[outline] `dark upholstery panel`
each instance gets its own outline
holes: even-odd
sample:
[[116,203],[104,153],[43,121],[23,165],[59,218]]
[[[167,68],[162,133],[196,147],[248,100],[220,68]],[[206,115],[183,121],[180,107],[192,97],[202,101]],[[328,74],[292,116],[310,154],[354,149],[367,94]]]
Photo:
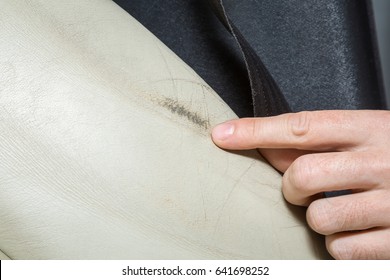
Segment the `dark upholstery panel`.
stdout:
[[[377,64],[375,35],[370,25],[370,13],[369,2],[361,0],[224,0],[230,17],[255,49],[285,95],[293,111],[328,109],[378,109],[385,108],[380,72]],[[217,92],[240,117],[251,116],[253,111],[250,90],[244,61],[236,43],[212,12],[205,0],[114,0],[143,24],[187,63],[207,82],[214,88]]]

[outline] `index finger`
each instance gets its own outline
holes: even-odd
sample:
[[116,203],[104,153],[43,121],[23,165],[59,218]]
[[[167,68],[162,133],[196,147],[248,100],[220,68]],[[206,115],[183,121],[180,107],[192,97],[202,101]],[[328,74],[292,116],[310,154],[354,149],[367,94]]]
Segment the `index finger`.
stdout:
[[237,149],[272,148],[281,149],[288,148],[317,151],[328,150],[343,150],[360,145],[366,141],[369,136],[367,130],[370,124],[372,128],[373,115],[373,111],[338,111],[318,111],[293,113],[285,114],[273,117],[259,118],[245,118],[226,122],[215,127],[212,133],[213,141],[222,148],[231,149]]

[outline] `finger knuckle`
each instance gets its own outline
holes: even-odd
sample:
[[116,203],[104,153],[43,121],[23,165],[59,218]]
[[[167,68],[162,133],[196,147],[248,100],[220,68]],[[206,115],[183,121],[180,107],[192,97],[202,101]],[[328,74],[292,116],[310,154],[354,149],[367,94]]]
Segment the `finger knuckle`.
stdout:
[[306,193],[310,187],[313,174],[313,168],[311,158],[310,156],[301,156],[293,162],[289,169],[288,177],[291,188],[300,193]]
[[248,121],[246,128],[245,135],[246,133],[246,138],[251,139],[257,139],[260,132],[259,129],[259,123],[256,119],[252,118],[251,117]]
[[357,260],[362,259],[375,258],[376,254],[374,250],[373,249],[363,245],[364,244],[349,244],[351,243],[347,241],[343,241],[334,242],[334,243],[328,247],[328,250],[331,255],[336,259],[343,260]]
[[321,201],[315,201],[310,204],[310,205],[307,210],[306,214],[306,218],[309,225],[313,230],[321,234],[327,234],[332,230],[331,225],[332,227],[332,216],[327,207],[325,207],[324,203]]
[[326,245],[328,251],[335,259],[340,260],[344,260],[351,259],[352,255],[351,253],[352,249],[349,247],[351,247],[348,242],[347,242],[343,239],[336,239],[331,242],[327,242]]
[[377,258],[377,254],[373,248],[370,248],[366,246],[363,244],[357,244],[353,246],[352,247],[350,251],[349,258],[354,260],[371,259],[375,259]]
[[352,201],[348,203],[343,207],[339,209],[338,213],[341,213],[336,216],[337,224],[340,231],[345,231],[353,229],[355,225],[367,224],[369,222],[368,218],[366,214],[370,206],[368,201],[363,201],[358,202]]
[[361,232],[357,232],[353,234],[349,233],[344,233],[326,236],[326,247],[328,251],[334,259],[345,260],[380,259],[381,257],[381,251],[378,247],[371,244],[359,238],[359,234],[365,234]]
[[302,112],[294,113],[289,115],[287,119],[287,123],[289,134],[294,139],[292,140],[297,141],[303,144],[307,142],[308,140],[308,136],[310,129],[310,112],[304,111]]

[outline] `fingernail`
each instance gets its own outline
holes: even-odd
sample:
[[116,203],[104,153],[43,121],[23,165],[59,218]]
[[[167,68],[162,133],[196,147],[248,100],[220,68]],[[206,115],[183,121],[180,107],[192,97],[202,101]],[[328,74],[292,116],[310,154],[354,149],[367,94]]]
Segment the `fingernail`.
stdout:
[[219,140],[223,140],[221,141],[228,139],[232,134],[233,136],[234,130],[235,128],[233,124],[228,122],[229,123],[223,123],[218,125],[213,129],[212,134],[213,139]]

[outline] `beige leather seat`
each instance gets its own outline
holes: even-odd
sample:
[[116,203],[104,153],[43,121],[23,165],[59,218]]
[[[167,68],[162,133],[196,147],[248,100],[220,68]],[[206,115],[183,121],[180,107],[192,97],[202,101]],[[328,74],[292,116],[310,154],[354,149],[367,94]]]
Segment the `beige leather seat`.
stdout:
[[280,192],[281,176],[260,158],[257,152],[230,153],[217,148],[210,139],[210,130],[213,125],[236,116],[205,82],[147,30],[114,3],[106,0],[75,0],[61,1],[39,0],[0,0],[0,250],[0,258],[31,259],[298,259],[320,258],[326,256],[322,240],[307,228],[303,209],[287,205]]

